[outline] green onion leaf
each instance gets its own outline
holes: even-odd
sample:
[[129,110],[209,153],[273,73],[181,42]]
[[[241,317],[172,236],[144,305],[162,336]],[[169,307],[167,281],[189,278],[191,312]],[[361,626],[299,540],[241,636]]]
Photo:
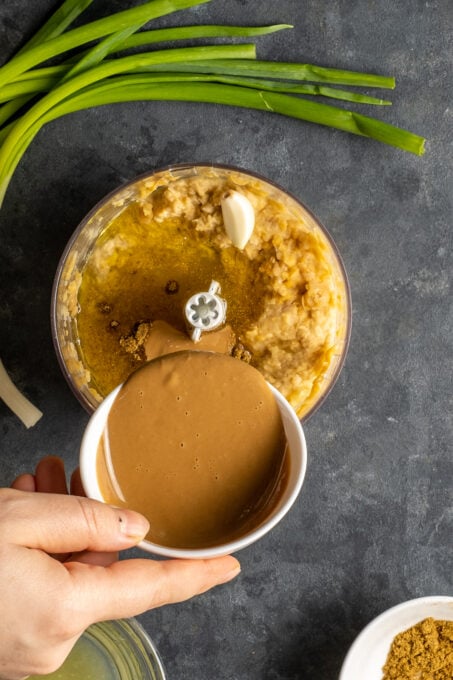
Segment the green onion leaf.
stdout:
[[[215,63],[198,61],[196,67],[192,64],[186,64],[177,69],[181,72],[188,72],[195,71],[199,73],[221,73],[225,75],[232,75],[304,81],[342,85],[370,87],[394,89],[396,80],[392,77],[321,67],[316,65],[253,60],[255,61],[251,62],[242,59],[225,61],[218,59]],[[165,70],[165,65],[153,65],[147,70],[158,71]]]
[[[295,84],[288,82],[242,77],[238,77],[219,74],[179,73],[151,72],[146,74],[147,82],[195,81],[202,82],[213,82],[237,85],[257,89],[295,94],[303,94],[330,98],[364,104],[379,105],[392,105],[389,101],[355,92],[314,84]],[[45,77],[14,82],[4,87],[0,93],[0,101],[7,101],[23,94],[32,93],[49,92],[59,81],[59,76],[54,77]],[[138,80],[144,76],[137,76]],[[134,76],[128,76],[130,80]]]
[[[21,96],[0,106],[0,127],[8,120],[28,102],[30,101],[31,97],[28,95],[24,96]],[[3,128],[0,132],[0,144],[2,139]]]
[[16,52],[16,56],[28,51],[33,47],[60,35],[66,30],[66,28],[78,18],[84,10],[92,4],[93,0],[65,0],[62,5],[58,8],[45,24],[35,33],[31,39],[24,44],[20,50]]
[[[19,153],[20,157],[24,152],[23,145],[27,146],[27,130],[53,107],[82,88],[116,74],[136,69],[143,69],[153,64],[163,63],[170,64],[176,62],[185,63],[190,60],[203,59],[215,59],[227,56],[233,58],[241,57],[253,59],[255,55],[255,45],[222,45],[207,47],[192,47],[158,51],[129,56],[103,63],[81,74],[58,86],[40,100],[25,114],[17,121],[4,141],[0,150],[0,184],[3,188],[3,192],[0,198],[0,207],[9,180],[12,175],[11,167],[16,165],[15,156]],[[5,185],[5,178],[9,179]]]
[[[0,173],[0,206],[12,175],[26,149],[42,126],[57,117],[83,109],[120,102],[165,100],[213,103],[261,110],[275,113],[331,127],[362,136],[366,136],[418,155],[423,155],[425,139],[410,132],[381,121],[353,112],[328,105],[284,94],[255,90],[238,86],[207,83],[190,83],[128,84],[127,79],[123,77],[122,82],[106,81],[66,99],[50,110],[30,126],[18,140],[8,160],[7,170]],[[8,138],[14,136],[14,126]]]
[[[144,18],[152,19],[160,17],[178,10],[209,2],[212,0],[153,0],[143,5],[129,9],[89,23],[85,25],[71,30],[59,36],[40,44],[34,46],[26,51],[14,57],[0,68],[0,88],[15,79],[18,75],[51,58],[66,52],[82,45],[124,29],[132,23],[140,22]],[[153,14],[149,13],[151,4],[153,8]]]
[[238,86],[200,83],[172,83],[153,85],[129,85],[122,83],[116,85],[107,81],[62,103],[58,110],[49,112],[50,118],[83,108],[87,108],[91,105],[95,106],[118,102],[142,100],[165,100],[215,103],[264,110],[335,128],[375,139],[418,155],[424,154],[424,141],[422,137],[387,123],[353,112],[328,105],[284,94],[254,90]]
[[289,24],[279,24],[275,25],[253,27],[235,26],[209,25],[195,25],[142,31],[127,38],[124,43],[111,52],[123,51],[128,49],[146,46],[159,42],[171,42],[179,40],[190,40],[202,38],[241,37],[250,37],[266,35],[283,30],[294,28]]

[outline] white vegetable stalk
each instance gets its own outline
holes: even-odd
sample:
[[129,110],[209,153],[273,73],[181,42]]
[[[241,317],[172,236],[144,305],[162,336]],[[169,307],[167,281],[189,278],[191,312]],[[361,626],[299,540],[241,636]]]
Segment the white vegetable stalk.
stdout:
[[22,422],[28,428],[33,427],[42,416],[42,412],[33,405],[19,390],[14,384],[5,369],[0,359],[0,397],[5,403]]

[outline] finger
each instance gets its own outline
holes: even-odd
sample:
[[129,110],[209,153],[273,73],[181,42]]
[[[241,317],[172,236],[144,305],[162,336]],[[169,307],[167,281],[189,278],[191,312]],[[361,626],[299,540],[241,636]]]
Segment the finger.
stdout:
[[0,515],[2,519],[0,526],[0,541],[42,550],[49,553],[81,552],[86,550],[109,552],[120,550],[134,545],[144,538],[149,529],[149,523],[142,515],[127,509],[119,509],[90,499],[56,494],[19,492],[11,489],[0,489]]
[[232,555],[208,560],[178,560],[156,561],[141,559],[134,559],[117,562],[107,568],[103,568],[74,563],[65,564],[73,580],[77,601],[77,612],[83,625],[87,626],[96,621],[135,616],[148,610],[166,604],[180,602],[202,593],[215,586],[228,582],[239,573],[240,567],[238,562]]
[[[38,464],[35,471],[36,491],[43,493],[47,492],[52,493],[67,494],[67,488],[65,471],[63,461],[59,458],[55,456],[45,456]],[[70,553],[50,553],[53,558],[62,562],[69,557]]]
[[[85,551],[73,554],[64,561],[76,561],[81,563],[102,566],[109,566],[119,560],[119,554],[117,551],[113,552],[92,552]],[[78,467],[71,475],[70,486],[70,492],[72,495],[85,496],[81,480],[80,471]]]
[[[68,494],[64,464],[61,458],[54,456],[45,456],[38,464],[35,471],[36,487],[37,492],[44,493]],[[63,562],[69,557],[70,553],[50,553],[53,558]]]
[[35,478],[32,474],[26,473],[18,476],[11,484],[11,488],[22,491],[35,492],[36,490],[36,482]]
[[116,562],[117,562],[119,557],[118,552],[93,552],[83,551],[85,552],[76,553],[68,556],[65,562],[76,562],[90,565],[107,567]]
[[63,461],[59,458],[55,456],[47,456],[40,461],[37,466],[35,471],[36,485],[37,492],[64,494],[68,493],[67,488],[65,471]]
[[82,484],[80,472],[79,467],[71,474],[70,487],[70,494],[78,496],[84,496],[86,495]]
[[[84,551],[70,556],[64,561],[75,561],[83,563],[104,566],[108,566],[119,560],[119,551],[111,552],[94,552]],[[72,495],[85,496],[82,485],[79,468],[78,468],[72,473],[70,484],[70,492]]]

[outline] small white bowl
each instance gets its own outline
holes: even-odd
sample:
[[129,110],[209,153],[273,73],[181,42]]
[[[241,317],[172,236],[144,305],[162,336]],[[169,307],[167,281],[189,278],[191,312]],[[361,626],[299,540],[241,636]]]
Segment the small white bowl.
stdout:
[[[287,513],[295,501],[301,489],[306,471],[307,455],[305,436],[299,419],[290,404],[276,388],[269,384],[279,407],[286,436],[290,456],[289,475],[284,493],[266,520],[254,530],[235,540],[224,544],[202,549],[180,549],[164,546],[145,540],[141,541],[137,546],[148,552],[172,558],[206,559],[233,553],[248,546],[269,532]],[[121,387],[121,384],[104,400],[90,418],[82,439],[80,454],[80,470],[83,487],[87,497],[104,502],[98,483],[96,471],[96,460],[99,442],[107,422],[109,411]]]
[[392,642],[396,635],[410,628],[422,620],[431,617],[437,620],[444,620],[453,621],[453,597],[445,596],[430,596],[407,601],[393,607],[384,612],[368,624],[353,643],[345,659],[338,680],[382,680],[383,676],[382,668],[385,664]]

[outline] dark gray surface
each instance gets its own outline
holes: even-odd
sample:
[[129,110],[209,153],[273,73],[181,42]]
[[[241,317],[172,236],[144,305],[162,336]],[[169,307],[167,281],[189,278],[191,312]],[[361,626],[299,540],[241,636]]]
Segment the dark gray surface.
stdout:
[[[279,527],[260,542],[239,554],[243,572],[237,580],[187,603],[163,608],[139,617],[159,648],[170,679],[336,680],[347,648],[365,623],[391,605],[421,595],[453,594],[451,564],[452,492],[452,233],[452,46],[453,8],[450,1],[393,0],[320,2],[219,0],[161,23],[294,23],[293,31],[259,39],[259,56],[393,74],[397,79],[392,108],[374,110],[377,116],[428,137],[427,152],[422,159],[369,140],[277,116],[225,107],[164,103],[123,105],[76,114],[49,125],[37,137],[18,168],[0,214],[0,355],[16,381],[45,413],[40,423],[28,432],[0,403],[0,485],[8,485],[18,473],[31,470],[42,454],[61,454],[71,470],[76,464],[79,443],[87,417],[66,386],[53,353],[48,319],[52,278],[65,242],[86,212],[107,192],[139,173],[173,162],[218,161],[257,171],[286,187],[312,208],[329,229],[342,253],[352,288],[353,328],[350,349],[341,377],[325,404],[305,425],[310,461],[300,500]],[[54,6],[53,0],[3,0],[0,6],[0,46],[5,59]],[[134,3],[98,0],[86,16],[96,17]]]

